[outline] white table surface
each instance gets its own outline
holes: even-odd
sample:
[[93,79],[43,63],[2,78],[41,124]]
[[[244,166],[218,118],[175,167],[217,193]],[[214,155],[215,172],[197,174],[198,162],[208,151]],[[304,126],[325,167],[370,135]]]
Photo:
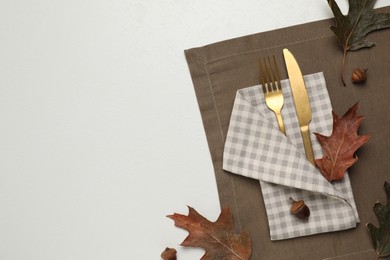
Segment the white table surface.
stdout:
[[[171,0],[83,0],[54,1],[0,0],[0,259],[9,260],[69,260],[101,260],[157,259],[166,246],[178,249],[178,259],[199,259],[203,254],[203,250],[182,248],[178,245],[187,235],[186,231],[174,227],[174,222],[164,216],[175,212],[187,214],[186,204],[194,207],[207,218],[214,221],[220,213],[218,197],[212,164],[191,79],[183,50],[231,38],[332,17],[327,1],[255,0],[240,1],[210,0],[185,1]],[[378,0],[376,7],[390,5],[390,0]],[[343,10],[347,11],[347,1],[338,1]]]

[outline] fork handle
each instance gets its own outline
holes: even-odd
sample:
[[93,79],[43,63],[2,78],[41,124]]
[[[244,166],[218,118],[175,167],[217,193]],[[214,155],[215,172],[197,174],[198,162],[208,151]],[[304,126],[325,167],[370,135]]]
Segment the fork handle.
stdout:
[[301,126],[301,133],[303,141],[305,151],[307,159],[315,166],[313,149],[312,147],[312,143],[311,141],[309,127],[307,126]]
[[286,135],[286,133],[284,125],[282,118],[281,113],[276,113],[276,115],[280,131],[285,135]]

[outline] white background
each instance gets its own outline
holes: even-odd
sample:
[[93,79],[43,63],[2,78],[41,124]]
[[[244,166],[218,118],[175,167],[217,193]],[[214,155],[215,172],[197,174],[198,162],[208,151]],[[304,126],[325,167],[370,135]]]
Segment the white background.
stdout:
[[[101,260],[159,259],[159,255],[167,246],[177,248],[179,259],[199,259],[203,254],[203,250],[180,248],[179,243],[188,235],[185,231],[174,227],[173,221],[164,216],[175,212],[187,214],[187,204],[214,222],[220,211],[213,169],[193,87],[183,50],[231,38],[331,17],[331,12],[325,0],[274,1],[256,0],[239,1],[225,0],[72,0],[0,0],[0,260],[60,260],[64,259]],[[376,7],[390,5],[390,0],[378,0]],[[347,1],[339,1],[343,11],[347,11]]]

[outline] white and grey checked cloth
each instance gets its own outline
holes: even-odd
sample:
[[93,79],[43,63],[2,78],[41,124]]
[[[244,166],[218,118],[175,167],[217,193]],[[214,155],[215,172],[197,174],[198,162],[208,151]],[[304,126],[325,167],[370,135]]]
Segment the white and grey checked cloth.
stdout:
[[[282,85],[285,102],[282,111],[282,115],[286,130],[287,137],[280,133],[275,115],[266,105],[261,85],[250,87],[237,91],[224,150],[223,169],[230,172],[259,180],[265,204],[268,220],[271,240],[279,240],[353,228],[359,222],[359,218],[355,203],[348,173],[343,180],[332,184],[327,181],[315,167],[306,160],[304,149],[291,91],[288,80],[282,80]],[[311,136],[315,158],[322,158],[322,149],[313,133],[317,132],[327,136],[331,134],[333,125],[332,109],[323,73],[322,72],[304,76],[304,78],[308,91],[312,115],[310,126]],[[305,221],[298,219],[290,213],[291,204],[289,197],[298,200],[303,199],[310,209],[311,213],[309,220]]]

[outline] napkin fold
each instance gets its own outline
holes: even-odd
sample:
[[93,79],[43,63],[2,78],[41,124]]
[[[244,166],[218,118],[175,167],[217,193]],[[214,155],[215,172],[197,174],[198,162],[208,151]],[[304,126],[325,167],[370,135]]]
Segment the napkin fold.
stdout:
[[[275,115],[266,105],[262,91],[261,85],[241,89],[237,91],[225,144],[223,156],[223,169],[230,172],[259,180],[267,214],[271,240],[278,240],[321,233],[348,229],[355,227],[359,219],[348,174],[347,173],[342,181],[329,183],[313,165],[306,160],[303,143],[296,114],[290,86],[288,80],[281,81],[285,103],[282,111],[282,115],[286,130],[286,137],[280,132]],[[315,158],[322,158],[322,149],[313,133],[317,132],[326,135],[331,135],[333,126],[332,109],[323,73],[321,72],[304,76],[309,97],[312,114],[312,121],[309,125]],[[290,197],[296,200],[303,200],[310,209],[311,213],[308,221],[300,220],[290,213],[291,202]]]

